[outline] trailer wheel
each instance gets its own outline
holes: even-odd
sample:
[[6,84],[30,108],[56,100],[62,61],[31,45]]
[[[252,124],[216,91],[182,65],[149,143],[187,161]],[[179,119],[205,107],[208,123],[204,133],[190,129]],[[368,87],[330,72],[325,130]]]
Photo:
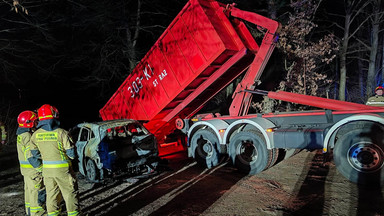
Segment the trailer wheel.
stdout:
[[220,163],[221,156],[219,150],[219,141],[217,137],[212,130],[199,129],[193,136],[191,140],[191,144],[196,147],[195,148],[195,159],[197,163],[201,166],[209,168],[216,166]]
[[279,149],[272,149],[271,148],[270,153],[271,160],[267,168],[269,168],[275,165],[276,164],[279,157]]
[[97,182],[99,179],[100,172],[96,166],[95,162],[91,159],[87,159],[86,166],[86,176],[89,181],[93,182]]
[[255,131],[242,131],[237,134],[231,139],[230,144],[230,156],[232,161],[239,171],[247,174],[254,175],[261,172],[266,169],[272,164],[272,156],[274,156],[270,150],[268,150],[264,139],[260,133]]
[[384,142],[382,133],[367,133],[361,130],[354,130],[345,134],[337,140],[333,153],[336,166],[339,172],[345,177],[351,181],[359,184],[368,185],[377,185],[384,184]]

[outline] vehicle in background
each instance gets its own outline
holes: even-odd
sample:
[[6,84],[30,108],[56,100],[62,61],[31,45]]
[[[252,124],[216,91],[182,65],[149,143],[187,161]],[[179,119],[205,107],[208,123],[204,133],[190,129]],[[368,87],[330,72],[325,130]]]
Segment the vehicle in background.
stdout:
[[153,134],[152,134],[136,120],[113,120],[93,123],[82,123],[77,125],[76,132],[77,136],[73,137],[76,141],[76,145],[78,158],[78,166],[79,172],[93,182],[99,182],[103,181],[105,177],[123,174],[127,174],[130,176],[135,176],[153,172],[157,166],[159,160],[158,153],[157,142]]

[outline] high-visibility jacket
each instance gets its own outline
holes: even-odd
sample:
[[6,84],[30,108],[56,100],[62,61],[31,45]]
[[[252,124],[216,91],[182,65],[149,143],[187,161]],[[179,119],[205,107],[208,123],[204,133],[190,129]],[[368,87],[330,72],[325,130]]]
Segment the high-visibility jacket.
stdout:
[[371,97],[367,100],[366,105],[375,106],[384,106],[384,96],[380,96],[376,95]]
[[36,175],[41,167],[36,168],[36,169],[32,166],[28,160],[32,155],[30,151],[30,146],[31,136],[32,136],[30,132],[25,132],[23,133],[18,135],[17,138],[17,145],[18,157],[20,164],[21,175],[28,176]]
[[66,130],[60,128],[50,131],[48,131],[42,128],[40,128],[34,132],[31,138],[31,151],[38,151],[41,155],[42,160],[43,164],[43,177],[58,177],[71,172],[71,164],[70,159],[74,159],[67,154],[67,150],[73,152],[74,148],[72,141]]
[[7,134],[5,128],[5,126],[1,124],[0,125],[0,132],[1,138],[0,136],[1,141],[6,141],[7,139]]
[[[42,178],[41,170],[41,166],[39,166],[36,168],[33,167],[28,160],[32,155],[30,150],[31,134],[28,129],[24,128],[19,128],[17,132],[17,146],[18,158],[20,163],[20,167],[21,173],[24,177],[24,185],[25,205],[26,213],[33,216],[38,215],[43,215],[44,213],[43,203],[38,202],[40,201],[45,202],[45,197],[40,197],[44,192],[44,186]],[[41,165],[37,163],[37,160],[35,164]]]

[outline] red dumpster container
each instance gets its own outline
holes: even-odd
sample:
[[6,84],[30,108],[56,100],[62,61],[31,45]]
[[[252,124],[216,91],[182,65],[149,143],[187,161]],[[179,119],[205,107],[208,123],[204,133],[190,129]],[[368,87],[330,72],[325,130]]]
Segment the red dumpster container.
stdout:
[[195,114],[205,103],[246,69],[252,61],[258,46],[244,24],[238,20],[236,22],[230,21],[225,13],[225,7],[216,1],[198,0],[190,0],[120,87],[100,111],[103,120],[120,119],[133,119],[144,121],[147,128],[155,134],[160,143],[165,141],[167,135],[173,132],[175,128],[174,122],[176,118],[188,118]]

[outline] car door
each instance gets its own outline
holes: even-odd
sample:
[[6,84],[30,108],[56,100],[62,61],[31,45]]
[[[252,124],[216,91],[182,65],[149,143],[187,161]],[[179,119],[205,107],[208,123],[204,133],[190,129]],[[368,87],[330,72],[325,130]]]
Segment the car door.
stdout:
[[85,163],[85,157],[84,150],[89,141],[91,132],[90,129],[86,128],[87,127],[82,127],[80,130],[78,139],[76,143],[77,153],[79,161],[79,170],[84,176],[85,174],[85,169],[84,171]]

